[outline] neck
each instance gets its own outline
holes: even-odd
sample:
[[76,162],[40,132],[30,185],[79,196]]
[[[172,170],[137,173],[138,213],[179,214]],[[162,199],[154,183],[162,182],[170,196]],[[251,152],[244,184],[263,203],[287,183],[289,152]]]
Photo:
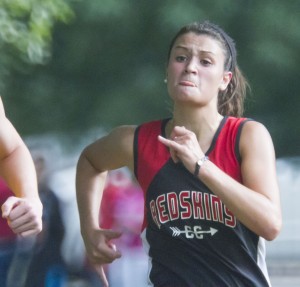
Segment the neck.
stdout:
[[180,109],[174,106],[173,117],[169,125],[168,134],[169,136],[174,126],[183,126],[189,130],[195,133],[196,136],[200,145],[204,150],[208,149],[210,145],[214,135],[218,128],[223,118],[223,116],[218,113],[217,109],[211,110],[213,109],[208,109],[204,107],[202,108],[195,109],[184,108],[180,107]]

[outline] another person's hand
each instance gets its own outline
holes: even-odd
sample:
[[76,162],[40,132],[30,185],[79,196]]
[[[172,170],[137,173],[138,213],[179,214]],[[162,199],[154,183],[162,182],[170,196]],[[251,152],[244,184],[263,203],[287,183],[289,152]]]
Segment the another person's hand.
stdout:
[[103,265],[111,263],[116,259],[121,258],[121,252],[117,250],[116,246],[110,241],[118,238],[123,234],[121,232],[110,230],[101,229],[97,229],[92,231],[89,235],[83,234],[85,244],[88,258],[91,263],[95,269],[100,278],[102,282],[104,287],[108,287],[109,285],[104,270]]
[[9,225],[13,232],[23,237],[34,235],[38,234],[42,229],[42,213],[43,207],[39,199],[26,198],[22,198],[11,196],[4,203],[1,208],[2,212],[2,217],[7,219]]

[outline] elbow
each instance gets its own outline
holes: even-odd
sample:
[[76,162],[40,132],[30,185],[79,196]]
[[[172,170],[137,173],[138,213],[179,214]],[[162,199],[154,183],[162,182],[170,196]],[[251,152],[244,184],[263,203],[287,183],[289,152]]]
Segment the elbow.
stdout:
[[77,170],[81,168],[88,168],[88,167],[92,168],[96,170],[94,167],[94,166],[88,155],[88,151],[87,146],[81,153],[78,160],[77,165]]
[[274,205],[273,209],[266,209],[267,212],[264,213],[265,222],[261,236],[268,241],[272,241],[275,240],[281,231],[282,227],[282,216],[281,209],[279,205]]
[[264,238],[268,241],[273,241],[279,234],[281,230],[282,226],[282,220],[283,219],[279,218],[275,220],[273,220],[275,221],[268,225],[268,228],[265,228],[263,235]]
[[91,155],[89,150],[87,146],[81,153],[77,162],[76,171],[77,174],[83,174],[81,173],[92,175],[97,175],[102,174],[106,175],[107,173],[108,172],[104,169],[100,168],[99,163],[97,166],[97,164],[94,157]]

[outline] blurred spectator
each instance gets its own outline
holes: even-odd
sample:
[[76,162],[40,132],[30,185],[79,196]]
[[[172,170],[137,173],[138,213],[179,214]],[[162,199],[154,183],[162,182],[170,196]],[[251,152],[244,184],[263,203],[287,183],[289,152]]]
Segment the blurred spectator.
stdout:
[[103,196],[100,219],[100,224],[102,228],[121,230],[124,234],[115,242],[118,244],[118,248],[123,249],[133,248],[141,246],[140,232],[143,218],[143,193],[141,189],[132,178],[130,173],[126,168],[114,170],[109,172],[106,187],[105,187]]
[[148,259],[142,247],[140,235],[144,213],[143,196],[143,191],[132,177],[130,171],[125,168],[109,171],[103,195],[100,218],[100,226],[104,228],[122,231],[122,236],[113,242],[123,254],[122,257],[106,267],[111,287],[139,287],[148,286],[146,281],[147,275]]
[[[62,248],[61,250],[63,259],[67,269],[68,282],[67,286],[86,287],[100,287],[102,286],[98,276],[94,270],[90,266],[87,261],[85,249],[80,231],[79,216],[77,206],[75,188],[75,173],[76,167],[72,163],[70,165],[60,168],[50,174],[48,181],[50,187],[58,198],[62,208],[61,215],[65,230],[65,235],[62,244]],[[69,162],[66,158],[64,162]]]
[[43,152],[32,150],[31,152],[35,164],[38,180],[39,194],[44,207],[43,210],[43,231],[37,236],[35,245],[32,251],[32,259],[28,271],[28,275],[25,287],[34,287],[53,286],[57,287],[64,286],[66,279],[65,265],[61,255],[61,246],[64,235],[64,228],[61,215],[59,201],[57,197],[49,187],[47,183],[47,178],[48,174],[46,158]]

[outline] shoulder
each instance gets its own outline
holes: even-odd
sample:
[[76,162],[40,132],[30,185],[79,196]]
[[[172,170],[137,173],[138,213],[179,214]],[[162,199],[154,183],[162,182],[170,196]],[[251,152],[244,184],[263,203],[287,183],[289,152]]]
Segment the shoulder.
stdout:
[[271,136],[267,128],[261,123],[253,120],[249,120],[244,123],[241,133],[240,144],[240,151],[242,156],[244,155],[256,153],[261,155],[265,155],[265,153],[269,151],[273,154],[274,148]]
[[132,138],[133,138],[135,131],[137,127],[138,126],[132,125],[121,125],[123,126],[119,126],[111,130],[111,131],[107,136],[112,138],[124,141],[129,140]]
[[259,122],[254,120],[248,119],[243,123],[242,136],[242,137],[246,138],[250,138],[249,137],[260,141],[262,140],[258,138],[259,136],[266,137],[270,137],[270,134],[268,130],[265,126],[265,125]]
[[133,143],[136,126],[118,126],[105,135],[86,147],[83,151],[83,155],[99,170],[109,170],[119,168],[123,166],[131,167],[133,160]]
[[109,140],[110,144],[115,146],[119,149],[124,151],[133,149],[132,148],[133,143],[134,139],[134,136],[137,126],[129,125],[124,125],[114,128],[107,136]]
[[[251,118],[246,118],[228,117],[226,122],[227,128],[236,132],[240,136],[242,141],[246,142],[250,140],[255,140],[259,141],[265,138],[265,137],[270,138],[270,134],[266,127],[261,123]],[[263,138],[258,138],[261,136]]]
[[130,125],[122,125],[124,126],[120,126],[116,127],[99,140],[103,145],[105,147],[116,150],[115,151],[115,152],[119,152],[117,151],[123,152],[127,150],[132,148],[136,126]]

